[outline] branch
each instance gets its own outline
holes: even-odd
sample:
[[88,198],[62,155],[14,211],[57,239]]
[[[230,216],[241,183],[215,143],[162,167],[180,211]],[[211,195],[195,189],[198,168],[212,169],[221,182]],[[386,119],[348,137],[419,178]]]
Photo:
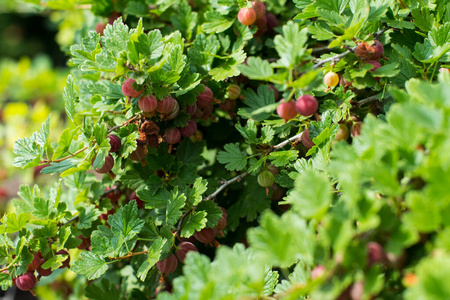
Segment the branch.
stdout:
[[298,134],[274,146],[272,151],[269,152],[273,152],[273,150],[276,150],[280,149],[287,145],[289,143],[295,140],[297,140],[301,138],[303,134],[303,132],[302,132]]
[[81,149],[78,150],[72,154],[62,158],[54,160],[53,161],[49,160],[40,161],[40,163],[44,164],[54,162],[54,163],[63,161],[70,158],[75,156],[80,153],[88,149],[88,146],[86,146]]
[[110,133],[117,129],[127,125],[136,119],[137,116],[134,117],[126,121],[119,125],[114,126],[108,129],[107,133],[109,134]]
[[114,258],[116,260],[120,260],[134,256],[135,256],[147,253],[151,251],[152,250],[150,247],[150,249],[138,252],[134,252],[134,253],[132,252],[124,256],[120,257]]
[[238,182],[248,175],[248,173],[246,170],[245,172],[227,181],[224,181],[220,187],[213,193],[209,196],[205,198],[204,197],[204,201],[212,200],[214,198],[224,189],[229,185],[237,181]]
[[[229,180],[220,182],[222,185],[214,192],[210,195],[208,197],[204,198],[204,201],[212,200],[214,198],[229,185],[235,182],[239,182],[241,180],[246,176],[249,174],[246,170],[245,172]],[[268,153],[278,150],[282,148],[292,141],[300,139],[302,136],[303,132],[293,136],[286,140],[272,147],[272,148]]]
[[314,69],[317,68],[321,67],[324,64],[331,61],[336,62],[343,58],[344,57],[348,54],[352,52],[357,48],[355,47],[353,47],[340,54],[328,58],[323,60],[319,60],[313,67]]
[[381,94],[376,94],[378,95],[374,95],[364,99],[357,102],[357,106],[360,107],[361,107],[361,106],[374,101],[378,100],[378,96]]

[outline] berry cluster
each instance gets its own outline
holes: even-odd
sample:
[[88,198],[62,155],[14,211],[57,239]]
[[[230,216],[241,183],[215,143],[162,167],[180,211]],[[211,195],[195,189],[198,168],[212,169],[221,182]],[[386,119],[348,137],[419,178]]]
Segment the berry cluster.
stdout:
[[266,13],[266,7],[264,3],[258,0],[252,1],[252,5],[250,8],[246,7],[240,9],[238,13],[238,19],[240,23],[247,26],[252,25],[256,26],[257,30],[253,37],[260,37],[266,33],[266,32],[273,33],[273,29],[278,26],[278,21],[276,17],[271,13]]
[[[28,264],[26,273],[20,275],[12,279],[13,283],[22,291],[28,291],[34,288],[34,287],[41,277],[50,275],[54,272],[49,268],[43,268],[43,264],[48,260],[43,257],[40,251],[33,254],[33,258],[32,263]],[[56,252],[56,255],[63,255],[68,257],[63,261],[61,266],[59,267],[60,269],[68,267],[70,262],[70,257],[69,253],[65,250],[60,250]],[[9,273],[6,270],[2,273]],[[39,275],[36,277],[35,271]]]

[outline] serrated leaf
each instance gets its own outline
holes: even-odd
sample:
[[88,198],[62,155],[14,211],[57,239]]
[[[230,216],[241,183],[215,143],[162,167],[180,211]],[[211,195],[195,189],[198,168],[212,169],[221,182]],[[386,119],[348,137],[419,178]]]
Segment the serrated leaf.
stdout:
[[225,164],[225,168],[230,171],[235,171],[233,170],[239,171],[244,169],[247,165],[247,158],[246,154],[240,151],[239,146],[239,142],[234,144],[226,144],[224,147],[225,151],[219,151],[217,158],[220,163]]
[[192,187],[189,191],[187,195],[187,201],[191,207],[196,206],[197,206],[203,198],[203,194],[206,192],[208,183],[207,181],[200,177],[198,177],[195,181]]
[[222,58],[223,62],[209,72],[213,79],[217,81],[223,81],[229,77],[238,76],[240,73],[238,66],[243,63],[246,57],[246,53],[241,49],[231,54],[229,57],[223,59]]
[[98,218],[101,214],[101,212],[93,205],[89,205],[84,207],[83,207],[79,215],[79,221],[77,225],[78,229],[87,229],[91,227],[92,223],[93,222],[98,219]]
[[239,123],[236,124],[236,128],[241,134],[245,139],[247,143],[251,144],[252,143],[258,143],[257,134],[257,127],[254,121],[253,120],[249,120],[245,126],[246,127],[242,127]]
[[[307,227],[306,222],[297,215],[291,212],[284,213],[280,218],[271,211],[267,211],[261,216],[260,227],[248,229],[248,239],[252,248],[260,254],[264,261],[269,261],[273,266],[288,267],[300,259],[304,260],[307,264],[311,264],[313,260],[313,236],[311,230]],[[279,230],[282,228],[289,228],[289,230]]]
[[249,57],[246,66],[244,63],[237,68],[242,72],[242,74],[254,80],[270,80],[274,73],[273,69],[269,62],[258,57]]
[[102,278],[101,281],[96,281],[86,286],[85,291],[85,296],[91,299],[100,300],[105,300],[118,299],[119,292],[116,288],[115,285],[105,278]]
[[75,107],[75,103],[77,102],[78,98],[73,86],[73,79],[71,74],[67,78],[66,83],[66,87],[64,88],[63,97],[65,104],[65,110],[67,115],[70,119],[70,120],[74,121]]
[[290,161],[295,161],[298,157],[298,150],[288,150],[284,151],[279,151],[271,152],[269,155],[269,159],[272,160],[272,164],[273,164],[278,167],[287,165]]
[[327,177],[320,173],[317,173],[311,170],[305,170],[301,175],[296,178],[294,188],[285,199],[287,203],[292,205],[294,210],[298,211],[300,215],[308,219],[315,218],[319,221],[329,208],[331,201],[331,187]]
[[21,213],[17,215],[14,213],[10,213],[5,216],[7,216],[6,227],[6,233],[11,233],[16,232],[23,228],[27,223],[30,218],[30,215],[26,213]]
[[204,32],[209,33],[219,33],[224,31],[231,27],[234,21],[233,19],[230,19],[220,14],[219,12],[215,11],[208,11],[205,15],[205,20],[207,20],[207,22],[203,23],[202,26]]
[[258,89],[256,94],[252,89],[249,89],[242,91],[242,94],[245,98],[245,104],[249,107],[239,108],[238,114],[246,118],[250,118],[256,121],[262,121],[270,117],[273,112],[278,104],[275,103],[275,98],[273,93],[267,85],[259,85]]
[[115,233],[120,233],[123,238],[127,241],[135,237],[140,231],[145,222],[138,217],[138,209],[136,201],[132,201],[124,206],[122,206],[116,214],[109,216],[108,220],[108,224],[111,226],[111,230]]
[[202,201],[197,207],[197,211],[204,211],[208,214],[206,215],[207,219],[206,227],[210,228],[214,228],[218,223],[222,216],[222,210],[215,202],[211,201]]
[[172,193],[172,197],[168,199],[166,211],[165,222],[168,225],[175,225],[181,216],[182,214],[181,210],[185,205],[186,200],[186,196],[182,193],[178,193],[178,189],[176,188],[175,188]]
[[108,265],[103,256],[95,254],[91,252],[87,251],[83,251],[79,259],[72,265],[70,269],[74,272],[81,275],[86,275],[89,280],[92,280],[98,278],[106,272],[108,268]]
[[188,214],[184,219],[183,219],[180,236],[183,237],[187,238],[193,235],[196,231],[200,231],[201,229],[205,228],[207,221],[206,217],[207,213],[204,211],[199,211]]

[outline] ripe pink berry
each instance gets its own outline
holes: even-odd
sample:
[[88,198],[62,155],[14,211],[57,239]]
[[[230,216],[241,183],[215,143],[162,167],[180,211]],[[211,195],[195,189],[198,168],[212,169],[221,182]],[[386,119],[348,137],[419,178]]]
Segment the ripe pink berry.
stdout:
[[266,8],[265,4],[260,1],[256,0],[257,1],[252,1],[252,7],[254,10],[256,14],[256,19],[260,19],[263,18],[266,12]]
[[89,238],[82,236],[84,235],[80,235],[76,238],[79,239],[83,242],[81,244],[76,247],[81,250],[85,250],[89,248],[91,246],[91,242]]
[[105,30],[107,24],[105,23],[100,22],[98,23],[97,23],[95,27],[95,31],[101,35],[103,35],[103,31]]
[[27,271],[26,273],[16,278],[16,284],[19,289],[23,291],[28,291],[34,287],[36,283],[36,278],[33,272]]
[[440,73],[450,73],[450,69],[441,67],[439,70]]
[[384,262],[386,257],[383,249],[381,245],[375,242],[369,242],[367,245],[369,266],[376,263],[380,263]]
[[256,19],[256,13],[254,9],[252,8],[241,8],[238,14],[238,19],[241,24],[246,25],[250,25],[254,23]]
[[131,160],[137,161],[141,161],[144,159],[148,152],[148,149],[146,145],[137,145],[137,146],[136,150],[131,153],[129,157],[130,157]]
[[359,121],[354,123],[353,124],[350,131],[352,137],[355,137],[360,135],[361,131],[361,127],[363,123],[364,122]]
[[153,95],[149,95],[147,96],[142,96],[140,97],[138,102],[140,109],[144,112],[152,112],[156,109],[158,100]]
[[268,31],[267,26],[267,20],[266,16],[262,16],[264,17],[257,19],[254,23],[254,24],[257,28],[257,32],[254,35],[254,37],[260,37],[262,36]]
[[171,145],[176,144],[180,141],[181,137],[181,134],[179,129],[177,128],[172,128],[167,130],[166,129],[165,135],[164,133],[163,139],[167,144]]
[[200,231],[194,233],[194,236],[199,242],[204,243],[206,244],[211,242],[214,241],[215,238],[217,233],[217,229],[213,228],[205,228]]
[[214,96],[212,91],[209,87],[205,86],[205,90],[197,97],[197,103],[198,105],[205,106],[213,102]]
[[141,91],[137,91],[133,86],[133,83],[137,82],[133,79],[131,78],[127,78],[122,85],[122,91],[124,95],[133,98],[135,98],[142,94],[142,89]]
[[286,121],[294,118],[297,114],[296,105],[294,101],[284,102],[284,99],[281,99],[280,103],[277,108],[277,113],[280,117]]
[[235,109],[236,105],[236,101],[228,99],[226,99],[225,102],[224,102],[219,105],[220,109],[227,112],[231,112]]
[[165,118],[168,120],[174,119],[177,115],[178,117],[179,111],[179,105],[177,101],[175,101],[175,104],[172,110],[167,114]]
[[40,265],[41,264],[40,257],[37,253],[33,253],[33,259],[32,261],[28,266],[27,270],[30,271],[35,271]]
[[[96,168],[95,171],[102,174],[107,173],[111,171],[114,165],[114,159],[110,153],[109,155],[105,157],[105,161],[103,165],[100,169]],[[95,162],[95,159],[94,160]]]
[[53,271],[52,272],[51,268],[46,269],[42,268],[42,265],[47,261],[43,258],[40,259],[41,265],[37,268],[36,272],[37,271],[39,275],[43,276],[47,276],[51,275]]
[[218,230],[222,230],[226,227],[227,223],[227,216],[228,216],[227,212],[225,208],[221,207],[222,212],[222,216],[220,220],[219,219],[217,226],[216,224],[216,229]]
[[269,33],[273,33],[275,32],[274,29],[275,28],[278,26],[278,21],[274,14],[268,13],[266,15],[267,22],[266,23],[267,28]]
[[110,145],[110,152],[117,153],[121,147],[121,139],[116,135],[110,135],[106,137],[111,141],[109,141]]
[[177,102],[173,97],[169,96],[168,97],[164,97],[162,101],[158,101],[157,104],[156,110],[158,113],[165,114],[172,112],[172,111],[176,105]]
[[317,99],[314,96],[310,95],[301,95],[297,100],[295,104],[295,109],[296,107],[297,112],[304,116],[309,116],[315,113],[317,110],[319,106]]
[[177,246],[178,248],[175,253],[177,257],[180,262],[184,263],[186,256],[188,252],[193,251],[198,252],[198,250],[196,246],[192,243],[187,241],[183,241],[185,242],[182,242]]
[[383,56],[384,48],[382,44],[378,40],[374,40],[374,44],[372,46],[374,50],[374,51],[371,58],[372,60],[376,60],[382,57]]
[[366,62],[372,65],[373,67],[370,71],[372,72],[378,69],[382,66],[378,60],[367,60]]
[[303,145],[308,149],[312,148],[315,144],[311,139],[309,135],[309,130],[307,127],[303,132],[301,140]]
[[193,116],[195,113],[197,109],[197,104],[195,103],[192,105],[186,105],[186,107],[185,111],[191,116]]
[[180,128],[179,129],[180,132],[182,137],[189,137],[195,134],[195,133],[197,129],[197,123],[193,120],[191,119],[188,123],[186,127]]
[[169,254],[171,255],[167,258],[158,262],[157,263],[156,265],[159,270],[164,274],[168,274],[172,273],[176,270],[178,263],[178,261],[175,255],[173,254]]

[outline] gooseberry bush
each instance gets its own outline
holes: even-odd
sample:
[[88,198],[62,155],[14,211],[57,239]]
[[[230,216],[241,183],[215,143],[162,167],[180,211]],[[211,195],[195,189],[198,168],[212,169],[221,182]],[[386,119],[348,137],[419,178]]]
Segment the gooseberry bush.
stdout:
[[[449,134],[450,109],[448,64],[450,45],[450,6],[443,2],[319,0],[311,1],[193,1],[82,1],[101,22],[87,22],[83,38],[70,47],[70,73],[63,96],[69,125],[58,140],[49,140],[49,119],[30,137],[16,140],[14,166],[24,168],[43,166],[42,174],[59,174],[59,179],[47,193],[36,186],[23,185],[13,203],[16,211],[4,215],[0,227],[2,234],[0,283],[4,289],[14,284],[29,291],[58,268],[68,268],[82,280],[89,280],[78,296],[93,299],[440,299],[449,298],[450,256],[450,200],[447,189],[450,177]],[[79,2],[43,1],[48,9],[76,9]]]

